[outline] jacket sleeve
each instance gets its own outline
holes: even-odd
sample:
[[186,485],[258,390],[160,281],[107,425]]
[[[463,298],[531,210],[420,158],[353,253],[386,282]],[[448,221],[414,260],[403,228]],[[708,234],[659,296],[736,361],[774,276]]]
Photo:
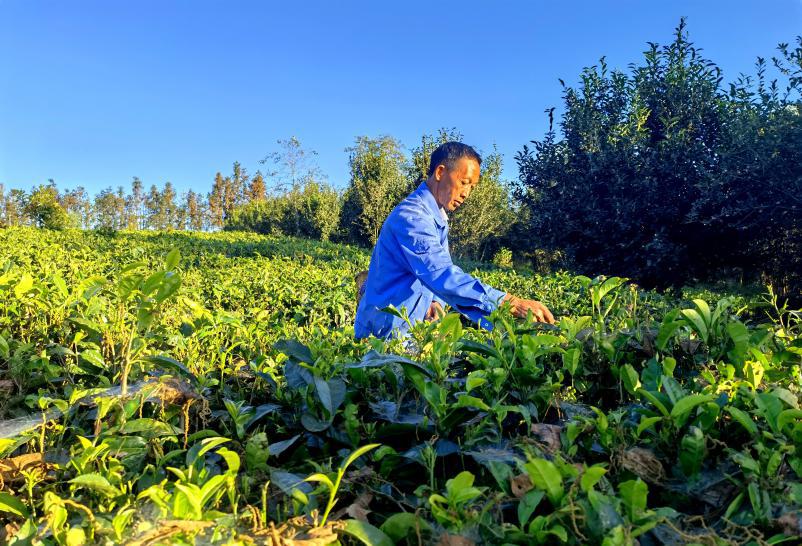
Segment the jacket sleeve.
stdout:
[[505,293],[483,283],[454,265],[447,250],[441,243],[433,220],[423,215],[408,215],[398,214],[391,224],[392,233],[410,270],[435,296],[472,320],[477,322],[498,307]]

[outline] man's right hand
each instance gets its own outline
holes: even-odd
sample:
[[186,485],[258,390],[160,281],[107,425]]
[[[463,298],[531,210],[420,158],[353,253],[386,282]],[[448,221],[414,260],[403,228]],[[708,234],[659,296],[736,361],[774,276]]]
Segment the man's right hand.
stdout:
[[510,304],[513,315],[520,318],[526,318],[531,310],[535,319],[540,322],[551,324],[555,324],[555,320],[549,309],[539,301],[523,299],[507,294],[502,301]]

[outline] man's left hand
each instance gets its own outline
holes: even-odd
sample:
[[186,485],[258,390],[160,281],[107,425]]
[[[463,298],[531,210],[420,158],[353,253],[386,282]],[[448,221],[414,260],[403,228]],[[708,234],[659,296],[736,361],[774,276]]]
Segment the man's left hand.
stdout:
[[445,315],[444,309],[442,307],[439,302],[433,301],[428,310],[425,316],[425,321],[433,321]]

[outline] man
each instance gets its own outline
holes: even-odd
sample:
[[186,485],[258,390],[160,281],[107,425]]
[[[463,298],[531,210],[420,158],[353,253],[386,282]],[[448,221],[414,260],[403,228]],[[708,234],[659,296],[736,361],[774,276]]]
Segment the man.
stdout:
[[399,309],[405,308],[411,323],[425,319],[430,320],[443,313],[443,305],[447,304],[474,321],[487,326],[483,318],[504,302],[509,302],[514,316],[525,317],[531,311],[536,320],[554,324],[554,319],[548,308],[538,301],[521,299],[488,286],[453,264],[449,251],[447,212],[452,212],[462,205],[479,181],[481,158],[473,148],[458,142],[447,142],[436,149],[431,156],[427,179],[392,211],[384,223],[374,250],[355,319],[355,337],[362,338],[372,335],[380,338],[405,337],[409,329],[406,320],[380,310],[391,305]]

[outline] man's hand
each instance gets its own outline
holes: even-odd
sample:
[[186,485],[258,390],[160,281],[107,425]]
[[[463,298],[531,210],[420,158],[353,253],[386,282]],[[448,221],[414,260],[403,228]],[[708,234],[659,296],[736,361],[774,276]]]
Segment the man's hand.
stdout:
[[425,321],[432,321],[437,319],[445,315],[445,312],[439,302],[433,301],[428,310],[425,316]]
[[555,324],[555,320],[549,309],[539,301],[523,299],[507,294],[502,301],[510,304],[513,315],[520,318],[526,318],[530,310],[534,317],[538,322],[542,322],[550,324]]

